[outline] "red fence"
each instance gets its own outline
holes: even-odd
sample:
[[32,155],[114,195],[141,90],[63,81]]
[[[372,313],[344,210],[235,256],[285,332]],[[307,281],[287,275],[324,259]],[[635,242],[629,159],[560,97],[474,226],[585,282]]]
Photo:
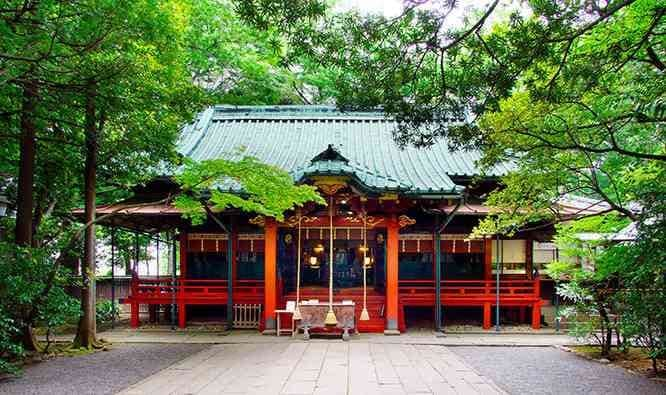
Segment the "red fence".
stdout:
[[[143,304],[167,304],[172,302],[175,295],[176,303],[203,303],[218,304],[225,303],[227,298],[228,286],[227,280],[209,280],[183,279],[177,278],[174,283],[170,277],[164,277],[154,278],[133,278],[131,284],[131,294],[126,302],[137,302]],[[263,281],[257,280],[238,280],[233,282],[232,287],[234,297],[239,303],[250,302],[263,299]]]
[[[497,294],[497,284],[495,280],[442,280],[441,285],[441,302],[453,305],[472,305],[485,302],[494,302]],[[540,288],[539,279],[534,280],[501,280],[499,286],[500,302],[519,304],[527,304],[532,303],[540,298]],[[413,304],[420,305],[434,303],[435,299],[435,280],[400,280],[399,285],[399,291],[401,302],[407,305]]]

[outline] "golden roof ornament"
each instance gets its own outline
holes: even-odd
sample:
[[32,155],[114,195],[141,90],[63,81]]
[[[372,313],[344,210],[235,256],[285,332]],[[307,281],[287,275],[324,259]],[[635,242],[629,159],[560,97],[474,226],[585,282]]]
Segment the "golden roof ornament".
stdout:
[[398,218],[398,223],[400,228],[416,224],[416,220],[413,219],[406,215],[400,215]]
[[247,221],[251,224],[256,225],[260,227],[265,227],[265,216],[258,215],[248,220],[250,221]]

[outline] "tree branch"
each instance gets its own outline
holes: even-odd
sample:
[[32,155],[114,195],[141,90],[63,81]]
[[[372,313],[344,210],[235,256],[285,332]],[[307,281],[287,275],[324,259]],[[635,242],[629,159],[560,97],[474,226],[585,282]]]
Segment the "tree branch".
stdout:
[[646,48],[646,52],[652,64],[661,71],[663,71],[666,69],[666,65],[661,61],[656,53],[652,47],[653,46],[649,46]]
[[457,37],[451,42],[441,48],[444,52],[456,46],[471,34],[475,32],[482,27],[487,19],[492,13],[496,7],[500,0],[495,0],[489,7],[482,16],[471,28],[467,30]]

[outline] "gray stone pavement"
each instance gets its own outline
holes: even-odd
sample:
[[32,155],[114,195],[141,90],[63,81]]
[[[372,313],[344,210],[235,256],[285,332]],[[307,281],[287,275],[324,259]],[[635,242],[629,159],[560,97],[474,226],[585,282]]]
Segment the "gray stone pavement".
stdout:
[[121,392],[125,394],[226,394],[488,394],[504,393],[517,394],[666,394],[664,385],[627,372],[620,368],[586,360],[551,346],[570,338],[538,334],[516,334],[450,335],[441,338],[432,332],[420,331],[394,337],[379,335],[360,335],[347,342],[336,339],[313,339],[309,342],[289,337],[262,336],[253,331],[235,331],[230,334],[200,331],[175,331],[148,328],[130,332],[119,330],[104,333],[103,337],[114,341],[111,351],[76,357],[63,357],[28,367],[23,377],[0,382],[0,394],[89,394]]
[[589,394],[617,395],[632,394],[666,394],[666,383],[650,380],[638,375],[630,373],[622,368],[611,365],[604,365],[552,347],[519,347],[450,347],[451,351],[482,374],[491,379],[504,390],[512,394]]
[[107,351],[102,351],[87,355],[67,357],[60,357],[26,366],[22,375],[18,377],[0,380],[0,394],[45,394],[54,395],[85,394],[113,394],[168,367],[176,362],[207,348],[209,346],[198,344],[115,344]]
[[362,394],[496,394],[504,393],[494,383],[475,371],[447,348],[437,345],[353,342],[344,342],[337,340],[329,340],[325,342],[282,342],[243,344],[218,344],[181,361],[158,373],[126,389],[121,393],[129,395],[162,393],[179,394]]

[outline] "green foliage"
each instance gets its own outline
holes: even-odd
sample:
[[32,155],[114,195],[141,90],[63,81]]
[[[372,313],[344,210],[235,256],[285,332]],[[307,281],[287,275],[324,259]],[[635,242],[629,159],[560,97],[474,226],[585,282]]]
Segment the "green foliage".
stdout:
[[581,240],[578,235],[585,232],[596,232],[608,235],[627,225],[626,220],[614,214],[588,218],[560,225],[556,240],[562,256],[567,257],[567,261],[553,262],[547,266],[547,273],[558,282],[557,293],[569,304],[559,312],[570,325],[570,334],[585,339],[592,338],[598,341],[603,355],[607,355],[610,349],[610,334],[614,330],[623,341],[618,347],[631,343],[644,347],[654,362],[666,353],[666,314],[663,307],[666,302],[666,256],[662,248],[666,240],[666,230],[659,220],[664,214],[664,202],[651,201],[638,224],[638,232],[636,241],[618,243],[603,239],[588,241]]
[[25,354],[21,343],[16,340],[19,335],[19,329],[17,328],[16,321],[12,318],[11,314],[4,310],[4,307],[0,307],[0,374],[15,374],[19,372],[19,370],[14,362]]
[[608,251],[608,240],[595,240],[591,241],[581,240],[580,234],[590,232],[617,232],[627,221],[615,214],[587,218],[559,225],[556,241],[562,260],[547,264],[546,273],[557,282],[557,292],[566,304],[560,311],[558,319],[566,318],[569,334],[583,340],[594,339],[600,345],[602,355],[609,355],[613,330],[618,330],[617,321],[608,316],[618,311],[614,295],[616,283],[614,270],[604,270],[603,257]]
[[176,178],[183,191],[175,200],[175,206],[184,211],[184,216],[199,224],[206,218],[207,214],[202,207],[202,203],[210,206],[212,211],[217,212],[230,208],[236,208],[244,211],[269,216],[283,221],[285,211],[301,206],[307,202],[325,203],[314,187],[307,185],[294,185],[293,180],[287,172],[275,166],[265,164],[250,156],[245,156],[238,160],[215,159],[199,162],[187,161],[183,170]]
[[[558,224],[556,228],[557,232],[555,239],[559,253],[564,258],[570,258],[568,265],[572,265],[571,261],[575,259],[578,263],[569,269],[569,275],[580,276],[590,276],[595,275],[602,278],[612,273],[605,272],[603,264],[604,255],[600,252],[608,253],[609,241],[605,238],[619,231],[631,222],[614,212],[606,215],[595,216]],[[599,235],[599,240],[582,240],[580,235],[590,233]],[[583,270],[580,263],[589,263],[594,264],[595,270]],[[564,267],[558,266],[564,270],[561,274],[566,274],[566,263]],[[621,248],[618,246],[612,246],[611,250]],[[561,277],[553,272],[554,278]],[[552,270],[559,270],[556,264]]]
[[[71,321],[73,317],[78,317],[79,310],[78,301],[65,294],[64,287],[70,283],[68,272],[63,269],[53,273],[54,261],[57,247],[43,248],[18,248],[12,243],[0,242],[0,269],[3,274],[0,278],[0,347],[0,359],[3,367],[10,367],[9,361],[22,355],[22,350],[20,337],[25,326],[33,322],[39,322],[48,327],[58,326]],[[51,282],[55,285],[45,293],[46,285]]]
[[658,374],[656,359],[666,356],[666,291],[666,252],[663,247],[666,243],[666,228],[661,220],[666,213],[666,200],[662,197],[647,198],[650,205],[646,208],[645,215],[638,224],[638,240],[634,243],[617,246],[606,257],[604,264],[611,267],[619,273],[624,287],[618,297],[620,308],[620,325],[624,336],[645,348],[653,362],[654,373]]
[[111,300],[101,300],[96,305],[96,318],[98,323],[108,323],[119,319],[120,309],[118,305],[111,302]]
[[624,292],[622,296],[622,301],[624,305],[620,322],[622,334],[627,338],[632,340],[635,344],[645,348],[649,357],[654,360],[659,358],[662,359],[666,357],[666,313],[663,307],[666,300],[663,294],[664,287],[663,283],[659,289],[643,289],[639,290],[633,289],[629,289]]
[[[563,195],[574,194],[607,201],[611,210],[636,219],[628,204],[664,192],[663,176],[666,159],[666,136],[663,128],[666,48],[663,39],[665,4],[664,0],[612,1],[593,7],[584,2],[534,1],[512,9],[494,1],[465,12],[464,24],[449,23],[459,5],[451,1],[439,7],[422,6],[420,2],[410,3],[398,18],[353,13],[328,14],[319,0],[299,2],[295,10],[277,0],[261,0],[239,4],[240,14],[258,27],[269,30],[289,20],[294,27],[284,30],[292,59],[305,57],[326,65],[334,82],[333,94],[339,107],[364,109],[380,106],[399,123],[394,135],[399,143],[427,147],[442,137],[452,148],[473,148],[482,150],[481,166],[486,170],[501,162],[513,162],[514,170],[502,178],[503,187],[491,193],[487,202],[496,210],[478,228],[477,234],[514,233],[528,223],[547,223],[571,219],[571,215],[558,210],[555,204]],[[291,20],[283,14],[295,12]]]
[[45,328],[48,332],[67,324],[76,324],[80,315],[80,305],[78,300],[67,294],[62,286],[54,286],[39,311],[36,321],[37,326]]
[[[553,208],[556,201],[565,194],[577,194],[602,200],[609,204],[610,209],[636,219],[628,205],[665,192],[664,183],[658,181],[664,174],[666,163],[666,135],[659,125],[663,120],[663,101],[666,86],[662,77],[663,67],[659,59],[664,56],[664,45],[655,33],[663,29],[664,2],[637,1],[628,6],[612,3],[607,7],[613,10],[612,17],[600,17],[581,6],[553,3],[548,7],[532,5],[546,20],[557,21],[541,33],[535,28],[524,30],[525,34],[551,38],[547,52],[530,63],[517,79],[513,90],[497,102],[497,107],[482,114],[479,123],[484,152],[483,165],[490,166],[501,161],[513,161],[516,170],[502,179],[507,188],[494,192],[488,202],[499,209],[494,223],[499,230],[536,221],[559,221],[567,217]],[[588,14],[589,18],[598,18],[598,24],[582,27],[574,21]],[[517,25],[511,25],[510,30],[518,31]]]
[[[97,255],[98,261],[102,261],[111,262],[111,254],[112,234],[115,233],[115,267],[114,272],[116,276],[125,275],[129,275],[133,267],[135,259],[138,253],[139,261],[145,261],[153,258],[147,255],[147,246],[155,241],[151,241],[149,236],[145,234],[139,234],[119,228],[114,228],[100,227],[96,230],[98,246],[102,245],[106,248],[98,248]],[[162,243],[160,253],[163,254],[168,246]],[[97,273],[106,276],[111,276],[111,268],[105,273]],[[161,262],[165,264],[168,263],[163,260]],[[138,240],[138,251],[137,250],[137,238]]]
[[[97,165],[97,204],[114,202],[131,196],[131,187],[157,175],[171,172],[181,164],[176,145],[180,128],[207,105],[220,101],[233,104],[276,104],[302,102],[298,89],[326,81],[317,76],[317,65],[313,64],[293,72],[280,61],[281,45],[275,33],[260,31],[243,23],[227,0],[176,0],[158,1],[94,0],[25,2],[9,0],[0,9],[0,127],[4,144],[0,145],[0,188],[14,207],[17,203],[16,182],[19,172],[19,140],[26,119],[35,124],[37,151],[35,169],[34,246],[48,248],[54,256],[67,257],[73,263],[80,243],[71,239],[72,209],[81,207],[83,198],[84,130],[86,123],[85,104],[95,101],[90,119],[97,128],[96,145],[99,150]],[[54,316],[30,314],[23,320],[40,320],[47,326],[56,325],[69,305],[63,302],[47,306],[51,299],[41,297],[35,301],[40,292],[30,292],[21,305],[40,304],[37,310],[52,311]],[[125,235],[119,235],[119,259],[128,269],[134,243]],[[35,109],[26,112],[23,95],[25,86],[35,84]],[[0,239],[11,240],[13,224],[8,222],[0,227]],[[33,282],[34,288],[60,288],[60,284]],[[268,212],[282,206],[265,202]],[[62,298],[53,295],[52,299],[61,302]],[[29,279],[30,271],[26,271],[24,280]]]

